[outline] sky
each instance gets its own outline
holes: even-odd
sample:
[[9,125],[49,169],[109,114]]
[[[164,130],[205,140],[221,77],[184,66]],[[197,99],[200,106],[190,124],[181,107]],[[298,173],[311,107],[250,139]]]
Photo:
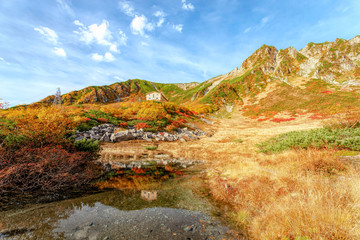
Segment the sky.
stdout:
[[281,49],[292,46],[299,50],[310,42],[318,42],[333,41],[337,38],[350,39],[360,34],[360,0],[183,0],[10,0],[0,0],[0,98],[11,106],[35,102],[55,93],[58,87],[64,93],[90,86],[101,86],[136,78],[162,83],[176,83],[201,82],[219,75],[224,74],[241,65],[243,61],[264,44],[271,45]]

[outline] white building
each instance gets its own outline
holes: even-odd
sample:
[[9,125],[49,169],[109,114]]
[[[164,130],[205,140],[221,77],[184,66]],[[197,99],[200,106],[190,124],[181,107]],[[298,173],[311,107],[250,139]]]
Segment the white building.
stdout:
[[149,101],[168,101],[168,100],[161,92],[157,92],[155,91],[153,92],[147,93],[146,96],[146,100]]

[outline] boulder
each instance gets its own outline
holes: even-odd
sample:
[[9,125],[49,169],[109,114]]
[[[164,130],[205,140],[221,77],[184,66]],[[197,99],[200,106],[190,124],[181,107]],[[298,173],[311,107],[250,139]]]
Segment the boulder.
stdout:
[[100,139],[101,142],[110,142],[110,138],[111,134],[109,133],[105,133]]
[[131,133],[127,131],[122,131],[124,132],[118,132],[111,135],[110,139],[112,142],[127,141],[135,139],[135,138]]

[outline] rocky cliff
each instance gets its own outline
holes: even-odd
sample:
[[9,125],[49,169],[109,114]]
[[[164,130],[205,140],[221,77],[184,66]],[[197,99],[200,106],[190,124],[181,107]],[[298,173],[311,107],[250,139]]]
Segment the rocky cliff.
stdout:
[[192,97],[193,102],[197,100],[203,103],[213,103],[222,105],[237,102],[242,102],[245,97],[253,97],[265,90],[269,83],[277,83],[282,82],[291,85],[296,82],[302,82],[302,83],[316,79],[335,86],[346,87],[353,87],[360,86],[360,36],[357,36],[350,40],[337,39],[333,42],[317,43],[309,43],[302,49],[298,51],[293,47],[279,50],[272,46],[264,45],[257,50],[238,67],[226,74],[211,79],[198,86],[199,90]]

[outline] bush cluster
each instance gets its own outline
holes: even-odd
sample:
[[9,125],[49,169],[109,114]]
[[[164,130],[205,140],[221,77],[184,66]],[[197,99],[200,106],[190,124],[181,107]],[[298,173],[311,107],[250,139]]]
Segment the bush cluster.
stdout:
[[279,136],[272,138],[267,141],[263,143],[258,145],[261,152],[271,152],[276,153],[291,149],[301,149],[314,148],[319,149],[323,148],[340,149],[346,149],[356,151],[360,151],[360,128],[346,128],[340,129],[322,128],[306,131],[295,131],[279,135]]

